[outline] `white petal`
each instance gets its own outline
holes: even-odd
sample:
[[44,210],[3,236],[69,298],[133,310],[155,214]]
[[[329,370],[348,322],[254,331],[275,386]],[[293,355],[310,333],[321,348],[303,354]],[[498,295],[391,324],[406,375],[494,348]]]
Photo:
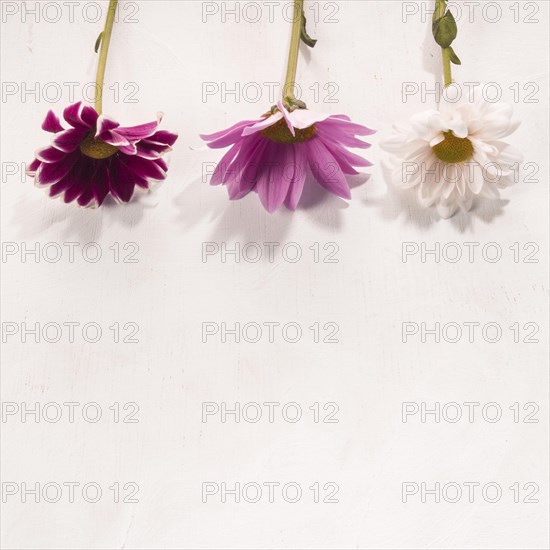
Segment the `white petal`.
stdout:
[[469,188],[473,194],[478,195],[481,191],[484,185],[484,179],[483,172],[480,165],[476,162],[472,162],[474,163],[469,163],[468,180],[468,184]]
[[454,215],[458,209],[458,205],[455,201],[449,200],[451,201],[441,202],[437,204],[437,210],[440,216],[444,219],[448,219]]
[[445,140],[445,137],[443,133],[441,133],[432,139],[429,143],[430,147],[434,147]]
[[428,142],[445,129],[441,115],[438,111],[432,110],[419,113],[411,117],[411,124],[412,130],[417,137]]

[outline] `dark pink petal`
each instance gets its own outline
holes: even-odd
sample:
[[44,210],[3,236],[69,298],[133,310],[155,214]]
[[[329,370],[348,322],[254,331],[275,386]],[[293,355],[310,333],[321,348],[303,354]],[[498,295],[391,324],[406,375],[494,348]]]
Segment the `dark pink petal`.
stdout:
[[140,140],[152,136],[156,132],[157,128],[160,123],[161,117],[159,117],[159,120],[153,122],[147,123],[141,125],[130,127],[120,127],[116,129],[117,133],[125,137],[127,140],[132,141]]
[[337,162],[320,139],[313,139],[304,143],[307,148],[309,164],[312,172],[316,180],[324,187],[331,192],[343,198],[347,199],[351,198],[350,190],[343,172]]
[[111,159],[106,159],[108,160],[99,164],[98,168],[91,178],[94,199],[99,207],[102,205],[111,188],[111,179],[112,177],[110,168],[111,166]]
[[71,129],[60,132],[56,134],[52,141],[52,145],[56,148],[66,153],[72,152],[79,148],[79,147],[89,131],[84,127],[77,129]]
[[256,190],[263,206],[269,213],[273,213],[280,208],[288,194],[290,184],[294,177],[296,167],[294,149],[294,145],[276,144],[272,144],[262,159],[262,171],[256,186]]
[[37,174],[37,182],[41,184],[53,184],[58,182],[68,174],[76,163],[82,156],[79,151],[65,156],[60,162],[50,163],[42,163]]
[[124,145],[118,146],[119,150],[126,155],[136,155],[137,151],[137,147],[136,143],[132,142],[131,141],[128,145]]
[[126,163],[125,161],[129,157],[121,157],[114,163],[114,167],[110,183],[110,189],[113,196],[118,200],[124,202],[129,202],[133,195],[136,183],[143,188],[148,188],[148,183],[146,179],[137,175]]
[[[136,154],[144,159],[153,160],[160,158],[161,154],[164,153],[168,146],[151,143],[146,140],[142,140],[135,143],[136,150],[134,154]],[[121,148],[121,151],[127,154],[126,150]]]
[[96,130],[95,139],[99,138],[103,139],[102,134],[105,132],[109,132],[120,126],[118,122],[111,118],[105,115],[100,115],[96,122]]
[[[89,169],[90,163],[88,163],[86,157],[81,156],[80,161],[74,164],[71,170],[61,180],[50,187],[50,196],[54,197],[62,193],[68,193],[72,188],[72,192],[69,196],[79,195],[86,186],[89,178]],[[71,202],[67,198],[65,194],[64,198],[65,202]]]
[[302,195],[307,173],[307,167],[306,146],[303,144],[298,144],[294,147],[295,159],[295,170],[289,189],[288,194],[285,200],[285,206],[291,210],[295,211]]
[[42,125],[43,130],[51,133],[55,133],[60,132],[64,130],[60,123],[59,119],[51,109],[47,114],[45,119]]
[[241,129],[241,130],[247,126],[255,124],[263,120],[263,119],[255,120],[241,121],[230,127],[221,131],[210,134],[201,134],[200,137],[205,141],[214,141],[225,136],[226,135],[235,131]]
[[124,137],[118,133],[118,129],[116,130],[110,130],[99,133],[99,139],[115,147],[119,147],[126,146],[130,145],[130,141],[129,141]]
[[162,180],[166,178],[166,173],[158,164],[153,161],[136,156],[122,156],[121,160],[132,172],[141,178],[145,179]]
[[161,130],[154,133],[154,134],[147,138],[147,141],[172,146],[174,145],[178,138],[177,134],[165,130]]
[[37,151],[35,155],[38,160],[47,163],[53,163],[58,162],[65,157],[67,153],[53,147],[47,147]]
[[168,166],[164,159],[160,158],[154,160],[155,164],[156,164],[165,172],[169,171],[168,170]]
[[41,165],[41,161],[37,159],[34,159],[28,166],[26,170],[26,174],[29,176],[33,177],[40,166]]
[[93,188],[94,187],[90,186],[83,190],[82,194],[78,197],[77,201],[79,205],[83,207],[87,207],[91,205],[91,203],[95,203],[95,200],[93,192]]
[[76,199],[83,193],[83,189],[81,185],[78,183],[76,183],[72,185],[72,186],[65,190],[64,196],[63,198],[65,203],[69,203],[74,201]]
[[67,107],[64,111],[63,115],[66,122],[70,124],[74,128],[84,128],[89,129],[93,128],[82,119],[81,114],[82,103],[80,102],[74,104]]
[[84,124],[91,129],[96,127],[99,115],[95,109],[91,107],[86,105],[82,109],[80,116]]

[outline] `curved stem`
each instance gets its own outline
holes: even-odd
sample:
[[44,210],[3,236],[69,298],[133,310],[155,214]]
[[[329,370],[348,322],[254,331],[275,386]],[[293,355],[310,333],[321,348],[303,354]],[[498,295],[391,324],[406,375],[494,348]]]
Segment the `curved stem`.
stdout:
[[118,0],[110,0],[105,27],[101,39],[101,48],[99,57],[96,81],[96,86],[95,109],[100,116],[102,112],[102,104],[104,81],[107,59],[111,38],[118,2]]
[[294,16],[290,46],[285,84],[283,90],[285,97],[282,99],[296,100],[294,92],[295,91],[299,49],[301,38],[302,21],[304,0],[295,0],[294,9]]
[[[452,82],[451,61],[450,50],[447,48],[442,48],[442,55],[444,78],[444,83],[445,87],[451,86]],[[438,18],[442,18],[445,14],[447,9],[447,0],[436,0],[436,13]]]

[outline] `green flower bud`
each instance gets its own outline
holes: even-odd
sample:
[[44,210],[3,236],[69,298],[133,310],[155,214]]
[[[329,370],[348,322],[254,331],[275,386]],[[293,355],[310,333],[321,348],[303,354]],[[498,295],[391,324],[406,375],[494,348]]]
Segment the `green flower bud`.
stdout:
[[456,38],[457,34],[457,26],[454,17],[450,11],[447,11],[443,17],[438,18],[435,13],[432,24],[432,30],[435,41],[442,48],[448,48]]

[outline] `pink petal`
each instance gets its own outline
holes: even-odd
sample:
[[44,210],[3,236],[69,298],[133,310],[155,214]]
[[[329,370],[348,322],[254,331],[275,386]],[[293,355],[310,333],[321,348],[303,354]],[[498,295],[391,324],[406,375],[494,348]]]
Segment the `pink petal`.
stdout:
[[256,185],[256,190],[263,206],[269,213],[273,213],[280,208],[288,194],[290,184],[293,179],[295,170],[295,161],[294,146],[290,145],[271,144],[266,154],[262,160],[262,171],[260,176]]
[[309,164],[315,179],[324,187],[331,192],[343,198],[347,199],[351,198],[350,190],[342,170],[335,159],[320,139],[313,139],[304,143],[307,147]]
[[241,128],[241,129],[247,126],[255,124],[263,120],[263,119],[249,120],[245,121],[241,121],[230,127],[226,129],[210,134],[201,134],[200,137],[205,141],[213,141],[218,139],[237,129]]
[[293,124],[289,118],[289,114],[290,114],[284,106],[281,100],[277,104],[277,106],[279,110],[282,114],[284,118],[288,128],[292,135],[293,136],[295,136],[295,130]]
[[288,194],[285,200],[285,206],[291,210],[295,211],[302,195],[307,173],[307,164],[306,149],[304,144],[297,144],[294,148],[295,160],[294,158],[295,165],[295,169],[293,177],[290,183]]
[[327,114],[319,113],[305,109],[298,109],[290,113],[290,119],[292,124],[295,128],[302,129],[308,128],[312,126],[317,123],[322,122],[328,119],[331,115]]
[[232,162],[236,156],[239,152],[241,147],[241,142],[237,142],[222,158],[216,167],[215,171],[212,175],[210,182],[211,185],[218,185],[222,183],[229,168]]
[[283,114],[280,112],[276,113],[262,120],[251,126],[246,127],[243,131],[242,136],[248,136],[260,132],[265,129],[274,125],[278,122],[283,118]]

